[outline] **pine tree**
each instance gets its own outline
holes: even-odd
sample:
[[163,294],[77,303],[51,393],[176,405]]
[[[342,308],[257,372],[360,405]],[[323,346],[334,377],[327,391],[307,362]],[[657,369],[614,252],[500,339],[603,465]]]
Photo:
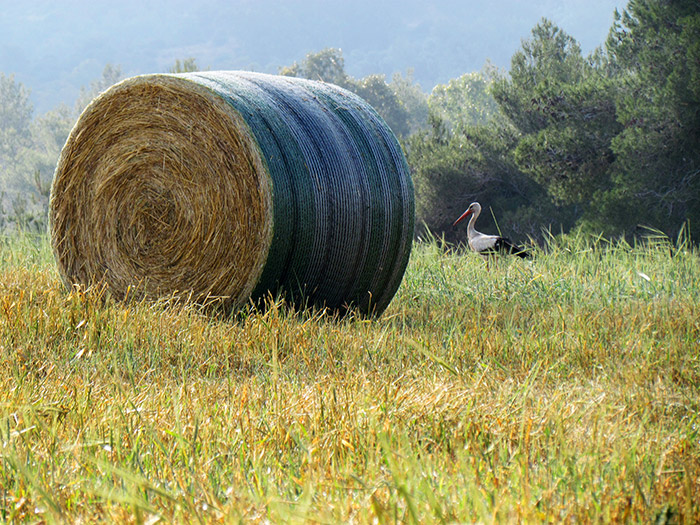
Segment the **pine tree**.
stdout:
[[601,203],[603,217],[620,223],[629,230],[639,223],[662,229],[673,236],[687,219],[697,235],[700,231],[700,4],[695,0],[631,0],[623,13],[618,15],[607,42],[608,53],[618,69],[620,94],[617,101],[618,120],[623,128],[613,141],[612,148],[616,158],[613,169],[614,188]]
[[606,75],[606,70],[596,57],[584,57],[576,40],[546,19],[532,29],[532,38],[524,42],[521,50],[513,55],[509,77],[502,77],[495,83],[493,93],[503,112],[521,135],[515,150],[515,158],[519,168],[545,187],[554,201],[560,204],[576,204],[583,210],[599,191],[609,189],[609,167],[613,160],[610,142],[619,130],[615,115],[614,84]]

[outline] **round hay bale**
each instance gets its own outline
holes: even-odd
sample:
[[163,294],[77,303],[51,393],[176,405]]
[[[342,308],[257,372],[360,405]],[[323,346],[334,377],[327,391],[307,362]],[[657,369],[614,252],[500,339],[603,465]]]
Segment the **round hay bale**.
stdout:
[[278,292],[297,304],[343,308],[352,304],[364,312],[381,313],[396,292],[409,259],[414,223],[414,198],[408,167],[395,137],[375,111],[358,97],[333,85],[300,79],[243,72],[206,72],[138,76],[119,83],[95,99],[80,116],[61,154],[51,192],[50,217],[52,244],[61,277],[67,285],[104,283],[115,297],[137,296],[186,298],[201,302],[219,298],[232,307]]

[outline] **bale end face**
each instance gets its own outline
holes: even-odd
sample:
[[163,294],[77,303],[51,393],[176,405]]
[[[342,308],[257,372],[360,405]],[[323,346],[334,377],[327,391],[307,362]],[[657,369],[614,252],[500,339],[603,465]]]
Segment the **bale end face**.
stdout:
[[243,119],[234,109],[209,90],[184,79],[162,75],[151,75],[124,80],[94,100],[79,118],[61,154],[51,192],[50,211],[51,242],[63,282],[89,286],[103,282],[117,299],[133,293],[150,298],[174,296],[203,300],[217,296],[231,306],[246,302],[263,268],[272,236],[272,187],[258,147]]

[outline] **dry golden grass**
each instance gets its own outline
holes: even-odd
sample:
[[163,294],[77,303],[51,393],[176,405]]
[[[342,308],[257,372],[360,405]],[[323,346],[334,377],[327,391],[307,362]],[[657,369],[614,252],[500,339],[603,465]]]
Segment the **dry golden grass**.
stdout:
[[231,522],[539,522],[697,522],[700,517],[700,351],[700,264],[697,252],[663,242],[634,248],[574,236],[554,241],[531,262],[503,261],[486,273],[482,261],[471,255],[443,254],[435,245],[417,246],[401,289],[383,317],[373,320],[350,316],[340,320],[322,312],[294,313],[274,300],[263,313],[250,309],[230,318],[206,316],[195,307],[158,302],[117,302],[98,290],[63,290],[46,239],[6,238],[0,249],[0,504],[3,521]]

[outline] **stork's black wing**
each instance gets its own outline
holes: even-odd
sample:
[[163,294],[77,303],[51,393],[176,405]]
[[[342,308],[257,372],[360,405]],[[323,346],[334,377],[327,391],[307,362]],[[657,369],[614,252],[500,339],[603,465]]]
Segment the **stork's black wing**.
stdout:
[[495,250],[502,253],[512,254],[522,258],[527,258],[531,257],[531,254],[523,248],[515,244],[507,238],[502,237],[498,237],[494,246]]

